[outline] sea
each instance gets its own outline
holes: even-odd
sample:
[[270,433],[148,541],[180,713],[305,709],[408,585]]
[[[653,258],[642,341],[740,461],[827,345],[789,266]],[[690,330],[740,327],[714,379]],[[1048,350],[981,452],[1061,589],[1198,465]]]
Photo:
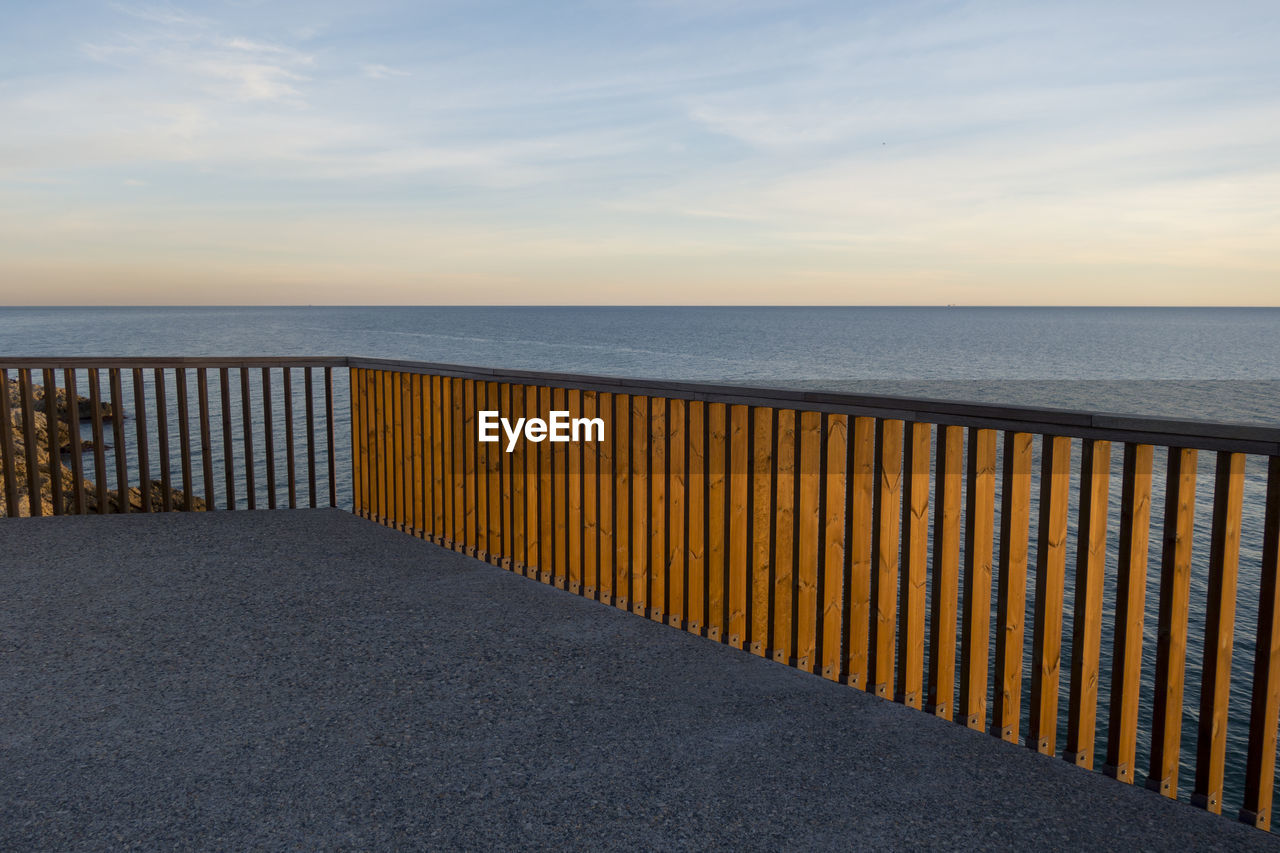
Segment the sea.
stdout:
[[[365,356],[487,367],[974,401],[1280,427],[1280,308],[658,307],[292,307],[0,308],[0,356]],[[1265,459],[1250,456],[1247,462],[1223,814],[1234,815],[1241,802],[1260,574]],[[1188,799],[1192,790],[1205,614],[1207,561],[1214,476],[1214,454],[1201,452],[1197,489],[1193,579],[1178,798]],[[1163,461],[1157,453],[1148,575],[1137,781],[1145,781],[1149,751],[1159,573]],[[1120,457],[1113,451],[1096,767],[1104,763],[1117,555]],[[1027,725],[1035,551],[1033,537],[1024,660],[1023,732]],[[1071,647],[1066,643],[1061,672],[1059,749],[1064,744]],[[1069,550],[1064,632],[1071,633],[1075,552]],[[345,383],[338,382],[337,411],[348,412]],[[1073,478],[1078,480],[1079,442],[1073,443]],[[1071,536],[1078,507],[1073,487]],[[340,446],[339,459],[349,465],[349,452]],[[1030,518],[1037,518],[1036,484]]]

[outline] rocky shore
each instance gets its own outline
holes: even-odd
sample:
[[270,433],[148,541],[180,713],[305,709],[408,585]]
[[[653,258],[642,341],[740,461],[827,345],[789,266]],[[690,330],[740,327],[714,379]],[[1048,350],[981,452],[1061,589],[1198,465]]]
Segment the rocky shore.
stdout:
[[[83,453],[91,448],[82,428],[80,446],[72,448],[73,441],[67,419],[68,403],[65,389],[59,389],[53,401],[57,448],[51,453],[48,424],[49,403],[41,385],[32,388],[35,455],[39,503],[42,515],[76,512],[77,494],[83,494],[86,512],[99,512],[96,484],[88,480],[76,481],[68,458],[71,453]],[[30,482],[20,386],[17,380],[9,380],[7,390],[10,403],[10,422],[0,426],[9,432],[14,453],[12,463],[17,496],[18,516],[30,516]],[[151,480],[149,486],[151,511],[160,511],[163,505],[164,489],[161,480]],[[6,465],[0,463],[0,518],[9,515],[8,485],[5,481]],[[54,504],[51,474],[51,461],[60,458],[61,507]],[[129,489],[126,497],[131,511],[142,511],[142,489],[136,486]],[[118,490],[107,490],[105,512],[121,512],[122,502]],[[79,397],[75,401],[77,417],[82,420],[92,416],[92,403],[87,398]],[[186,507],[186,496],[180,489],[170,489],[170,499],[174,510]],[[197,512],[208,509],[202,499],[192,496],[190,509]],[[115,416],[110,403],[99,403],[103,418],[109,420]]]

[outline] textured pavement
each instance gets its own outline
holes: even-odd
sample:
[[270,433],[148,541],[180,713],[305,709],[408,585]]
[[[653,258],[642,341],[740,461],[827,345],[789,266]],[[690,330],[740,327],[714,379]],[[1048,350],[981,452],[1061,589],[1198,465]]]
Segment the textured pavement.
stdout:
[[853,849],[923,847],[933,849],[1278,849],[1272,836],[888,702],[545,586],[335,510],[0,520],[0,850],[151,849]]

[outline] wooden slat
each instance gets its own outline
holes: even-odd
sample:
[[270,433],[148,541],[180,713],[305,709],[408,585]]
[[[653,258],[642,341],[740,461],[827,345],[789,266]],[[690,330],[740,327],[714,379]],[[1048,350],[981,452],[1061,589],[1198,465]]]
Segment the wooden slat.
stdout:
[[[308,492],[308,504],[310,508],[318,507],[317,488],[315,422],[313,369],[307,366],[304,370],[304,394],[307,452]],[[351,387],[355,388],[354,372]],[[351,398],[354,402],[354,393]]]
[[215,505],[212,442],[210,420],[207,368],[200,367],[196,369],[198,388],[198,406],[199,410],[202,468],[206,507],[210,510],[215,510]]
[[1065,555],[1067,542],[1071,439],[1046,435],[1043,440],[1038,534],[1030,716],[1026,745],[1050,756],[1055,752],[1065,570]]
[[[282,383],[283,411],[285,426],[285,447],[288,507],[297,509],[297,483],[295,453],[293,399],[293,393],[291,369],[286,365],[282,370]],[[202,413],[202,426],[208,428],[204,413]],[[203,402],[207,406],[207,395]],[[205,388],[202,380],[201,389]]]
[[450,451],[452,488],[452,524],[450,532],[451,546],[455,551],[462,551],[465,547],[465,522],[467,498],[464,452],[466,442],[463,428],[464,406],[464,380],[455,378],[448,379],[450,397],[448,446]]
[[120,368],[111,368],[108,372],[112,414],[113,458],[116,475],[116,490],[119,497],[119,512],[128,513],[131,509],[128,491],[127,460],[124,421],[124,402],[120,372]]
[[389,392],[387,417],[390,423],[388,453],[390,494],[390,519],[392,526],[399,530],[405,530],[407,517],[405,440],[406,426],[404,418],[406,409],[404,398],[406,374],[398,372],[388,371]]
[[[510,453],[506,452],[505,437],[499,446],[500,454],[499,464],[500,468],[501,492],[500,522],[501,538],[500,550],[502,557],[500,565],[508,570],[512,569],[514,560],[514,495],[514,451]],[[512,386],[507,383],[498,384],[499,402],[499,409],[503,416],[513,417]]]
[[796,552],[796,518],[797,464],[799,433],[797,426],[798,415],[794,410],[784,409],[777,412],[775,453],[777,461],[772,565],[773,569],[772,634],[771,645],[773,660],[790,665],[794,655],[793,634],[793,620]]
[[1122,474],[1122,491],[1115,610],[1116,616],[1112,662],[1107,756],[1104,773],[1120,781],[1132,784],[1134,776],[1141,669],[1153,467],[1153,449],[1151,445],[1125,444]]
[[[526,484],[526,466],[525,455],[527,442],[520,440],[515,446],[510,456],[512,492],[511,523],[511,568],[515,571],[523,573],[526,565],[526,507],[528,498]],[[513,424],[525,416],[525,386],[512,384],[509,388],[509,407]]]
[[431,508],[430,422],[428,406],[428,395],[429,377],[417,373],[411,378],[412,396],[414,473],[414,484],[416,508],[415,519],[416,535],[427,539],[431,521]]
[[[107,497],[103,423],[101,407],[101,394],[98,369],[88,369],[87,374],[90,400],[94,466],[94,485],[99,514],[105,514],[107,510]],[[162,438],[167,444],[167,423],[166,428],[162,428],[161,433]],[[164,494],[168,496],[169,488],[166,483]],[[163,452],[167,461],[167,447]],[[166,500],[166,511],[171,508]]]
[[[43,373],[43,385],[45,400],[45,412],[46,438],[49,460],[50,490],[53,514],[60,515],[65,511],[62,483],[63,478],[59,434],[60,417],[58,413],[56,392],[57,388],[53,368],[44,368]],[[0,391],[7,396],[8,388],[6,382]],[[68,399],[68,408],[75,405],[74,401]],[[0,428],[9,429],[9,424],[2,424]]]
[[762,656],[771,655],[770,643],[772,576],[771,554],[774,498],[774,426],[775,410],[759,406],[753,412],[752,481],[752,528],[753,540],[751,641],[748,647],[752,653]]
[[444,431],[448,424],[447,409],[446,384],[441,376],[431,376],[431,400],[432,444],[431,448],[433,472],[433,509],[434,517],[432,527],[436,542],[440,545],[447,537],[445,504],[450,492],[446,468],[448,456],[444,439]]
[[631,524],[631,574],[630,589],[631,609],[634,614],[647,615],[649,602],[649,569],[648,558],[650,518],[651,509],[649,502],[650,433],[649,420],[649,397],[634,394],[631,399]]
[[[221,426],[223,441],[224,481],[226,508],[233,511],[236,507],[232,425],[231,414],[229,368],[219,368]],[[144,506],[146,505],[148,488],[146,488],[147,474],[142,477],[144,488]],[[353,458],[353,466],[358,466],[359,462]],[[134,382],[140,384],[140,376]],[[358,483],[358,473],[354,479]],[[353,469],[358,472],[359,467]]]
[[903,468],[902,515],[906,528],[903,532],[899,600],[901,615],[898,644],[898,684],[894,700],[920,710],[923,700],[927,569],[929,521],[930,458],[932,439],[932,425],[913,421],[906,429]]
[[872,607],[868,691],[884,698],[893,696],[895,656],[895,632],[897,599],[903,439],[904,422],[900,420],[882,420],[877,423],[876,494],[873,524],[873,555],[875,570],[872,575]]
[[399,528],[411,534],[415,534],[416,494],[414,452],[412,377],[410,373],[400,372],[396,377],[400,395],[400,417],[401,425],[400,442],[397,448],[397,455],[402,472],[401,481],[401,493],[402,509]]
[[669,521],[668,526],[666,566],[668,603],[667,622],[672,626],[685,628],[687,615],[686,599],[686,528],[687,517],[686,494],[687,483],[686,472],[686,406],[683,400],[671,399],[667,422],[667,432],[669,475],[667,488]]
[[368,451],[366,442],[367,434],[364,423],[367,410],[367,371],[362,368],[351,368],[349,373],[351,386],[350,398],[351,402],[353,498],[353,509],[356,514],[368,518],[368,509],[366,495],[366,473],[368,469]]
[[649,422],[650,469],[649,484],[650,496],[649,585],[649,616],[656,621],[665,622],[667,610],[667,436],[666,415],[667,399],[658,397],[649,400],[650,417]]
[[[263,433],[266,485],[269,509],[276,509],[277,503],[275,469],[274,436],[273,432],[274,426],[272,403],[271,378],[271,368],[263,366],[261,376],[261,385],[263,408]],[[184,371],[180,370],[179,375]]]
[[[583,487],[583,594],[589,598],[596,599],[599,591],[599,491],[598,462],[602,442],[597,440],[584,442],[582,467]],[[597,417],[597,392],[587,391],[582,394],[582,418],[593,419]]]
[[[186,368],[179,368],[175,370],[176,386],[175,393],[177,405],[181,459],[182,490],[184,495],[182,511],[192,510],[193,485],[188,393],[186,379]],[[270,468],[268,474],[270,482]]]
[[490,453],[496,443],[483,443],[478,441],[478,411],[496,408],[489,403],[489,383],[479,381],[474,384],[474,398],[471,409],[476,412],[472,425],[468,432],[468,442],[469,452],[475,457],[475,472],[476,494],[474,499],[476,523],[475,542],[475,554],[482,559],[489,560],[491,556],[489,549],[491,493],[489,477]]
[[705,404],[701,401],[689,401],[687,408],[688,421],[687,432],[688,443],[687,454],[688,524],[686,569],[687,583],[686,630],[697,635],[705,631],[706,545],[706,497],[708,481],[705,458]]
[[[555,520],[553,456],[550,443],[545,440],[538,444],[539,472],[539,484],[538,489],[540,530],[538,539],[539,543],[539,577],[542,582],[549,584],[553,582],[555,566]],[[537,417],[546,422],[549,418],[549,413],[553,406],[551,388],[541,385],[538,389]]]
[[[255,468],[253,456],[253,434],[249,369],[242,367],[240,371],[240,390],[242,425],[242,435],[246,483],[246,501],[249,510],[256,510]],[[160,423],[164,424],[162,375],[158,370],[156,376],[157,398]],[[166,482],[163,494],[168,496],[167,475],[168,468],[166,442],[162,437],[161,444],[162,468]],[[364,460],[371,457],[363,455]]]
[[[526,576],[538,578],[538,568],[541,564],[540,549],[541,524],[539,515],[541,502],[540,493],[539,445],[528,442],[522,442],[522,448],[525,455],[526,469]],[[538,410],[538,388],[534,386],[525,386],[525,405],[522,414],[529,418],[536,417]]]
[[614,431],[616,424],[613,394],[600,393],[597,400],[597,414],[606,421],[606,439],[598,446],[599,508],[598,521],[600,529],[599,542],[598,585],[597,599],[606,604],[613,604],[614,584],[614,496],[615,492],[614,457],[618,444]]
[[[552,442],[548,439],[548,444],[552,454],[554,525],[553,535],[555,545],[554,549],[553,582],[556,587],[563,589],[567,588],[568,574],[568,491],[567,460],[568,456],[566,443]],[[552,388],[552,409],[558,411],[567,411],[567,391],[563,388]],[[550,425],[550,414],[547,421]]]
[[1188,612],[1195,499],[1197,450],[1169,447],[1165,496],[1157,638],[1157,651],[1150,765],[1146,786],[1176,800],[1180,747],[1188,621]]
[[729,534],[728,557],[728,643],[735,648],[742,648],[748,643],[748,591],[751,580],[749,558],[750,480],[751,476],[749,454],[750,437],[749,412],[747,406],[731,406],[729,412],[730,451],[729,456]]
[[628,395],[614,394],[615,420],[614,462],[615,470],[615,519],[614,534],[615,556],[614,585],[614,606],[623,609],[630,609],[631,559],[630,541],[631,519],[631,399]]
[[[19,372],[19,380],[22,411],[22,427],[28,485],[28,500],[29,512],[32,517],[42,516],[41,483],[38,464],[37,447],[38,443],[35,426],[33,392],[31,370],[22,368]],[[7,385],[2,391],[7,395],[8,391]],[[5,424],[4,428],[9,430],[9,424]]]
[[707,408],[708,435],[706,456],[708,476],[707,557],[707,638],[719,641],[726,639],[727,600],[726,595],[726,538],[728,522],[728,446],[727,407],[721,403],[710,403]]
[[993,732],[1009,743],[1019,742],[1023,668],[1024,626],[1028,559],[1030,495],[1032,474],[1033,435],[1009,431],[1004,434],[999,564],[997,587],[997,610],[995,676],[992,715]]
[[1240,821],[1265,830],[1270,830],[1274,788],[1277,741],[1277,728],[1280,723],[1280,592],[1280,456],[1269,457],[1254,664],[1243,805],[1239,813]]
[[823,543],[821,530],[823,482],[822,475],[822,453],[823,447],[822,414],[814,411],[800,412],[800,442],[799,483],[795,613],[796,625],[796,667],[811,673],[817,664],[818,617],[818,579],[820,575]]
[[[18,502],[18,493],[16,457],[16,446],[13,440],[11,403],[10,398],[8,369],[0,369],[0,451],[3,455],[3,469],[6,504],[6,512],[9,517],[17,517],[21,514]],[[73,446],[72,453],[74,458],[79,458],[79,449]],[[74,398],[69,395],[70,405],[74,407]],[[77,476],[77,484],[82,479]]]
[[876,486],[875,441],[876,421],[869,417],[856,417],[853,421],[853,431],[849,449],[849,477],[848,508],[846,513],[848,584],[846,628],[845,632],[846,682],[853,688],[868,689],[870,624],[872,618],[871,579],[874,572],[873,553],[874,527],[873,523]]
[[370,518],[380,523],[385,523],[385,472],[383,430],[384,418],[384,371],[372,371],[369,376],[368,412],[366,417],[367,441],[369,452],[369,484]]
[[961,631],[960,684],[959,709],[968,727],[980,731],[985,730],[987,703],[994,523],[994,496],[996,465],[996,431],[970,428],[969,432],[966,495],[964,596]]
[[844,627],[846,513],[845,496],[847,492],[848,436],[848,418],[844,415],[834,414],[826,417],[824,441],[825,464],[824,469],[823,574],[821,594],[820,651],[821,674],[829,680],[840,681],[844,678],[842,638]]
[[[568,512],[566,526],[567,542],[567,578],[569,592],[581,595],[583,575],[582,539],[583,517],[583,488],[582,463],[583,442],[579,439],[563,446],[567,459],[565,484],[568,492],[567,498]],[[566,403],[571,420],[582,416],[581,392],[577,389],[569,389]]]
[[328,468],[329,504],[332,508],[337,506],[337,486],[335,437],[334,408],[334,392],[331,366],[324,367],[325,384],[327,457]]
[[[63,371],[67,397],[68,426],[70,431],[71,465],[75,489],[73,511],[78,514],[85,514],[87,510],[87,495],[84,486],[83,455],[81,447],[80,417],[77,390],[77,378],[75,369],[68,368]],[[145,421],[139,428],[144,429]]]
[[1071,679],[1069,699],[1067,740],[1063,758],[1088,770],[1093,768],[1103,600],[1103,576],[1106,557],[1107,514],[1110,470],[1110,441],[1086,441],[1082,443],[1076,577],[1073,618]]
[[1245,465],[1245,454],[1220,451],[1218,455],[1212,520],[1200,709],[1198,724],[1196,773],[1192,803],[1216,814],[1221,814],[1224,775],[1233,643]]

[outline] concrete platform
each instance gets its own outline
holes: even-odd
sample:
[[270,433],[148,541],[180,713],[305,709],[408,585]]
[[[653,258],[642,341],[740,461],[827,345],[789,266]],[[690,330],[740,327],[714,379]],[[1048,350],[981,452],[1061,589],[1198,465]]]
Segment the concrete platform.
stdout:
[[0,849],[793,849],[1278,849],[1280,841],[1264,833],[835,684],[550,588],[332,509],[178,515],[0,520]]

